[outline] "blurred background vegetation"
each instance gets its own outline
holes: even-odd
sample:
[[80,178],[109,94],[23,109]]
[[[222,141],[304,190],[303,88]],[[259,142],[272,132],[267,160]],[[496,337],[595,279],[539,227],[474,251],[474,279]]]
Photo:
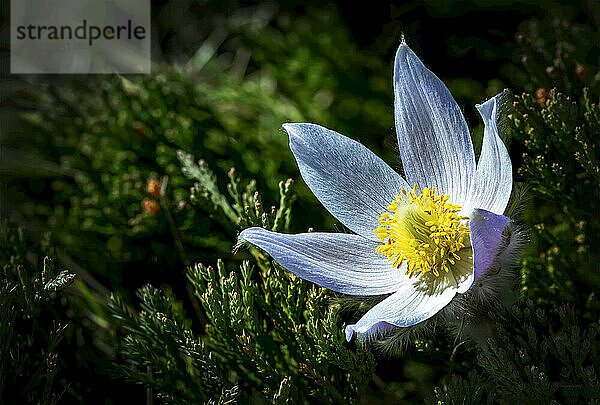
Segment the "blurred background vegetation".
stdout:
[[[470,403],[493,402],[512,403],[585,402],[598,400],[598,322],[600,206],[600,109],[600,5],[594,1],[409,1],[393,5],[304,2],[177,1],[152,3],[153,74],[145,76],[12,76],[2,84],[1,195],[5,218],[0,259],[0,329],[0,403],[231,403],[396,403],[432,401]],[[287,122],[314,122],[336,130],[363,143],[400,170],[393,120],[392,67],[401,32],[426,65],[446,83],[466,115],[477,150],[484,129],[474,106],[508,87],[510,93],[501,125],[512,160],[516,185],[524,193],[517,220],[529,231],[529,244],[523,255],[519,304],[490,314],[496,328],[484,348],[448,332],[417,340],[401,354],[389,358],[343,340],[343,324],[357,318],[327,292],[290,276],[257,250],[235,252],[236,234],[245,227],[256,225],[287,232],[343,230],[303,184],[280,124]]]

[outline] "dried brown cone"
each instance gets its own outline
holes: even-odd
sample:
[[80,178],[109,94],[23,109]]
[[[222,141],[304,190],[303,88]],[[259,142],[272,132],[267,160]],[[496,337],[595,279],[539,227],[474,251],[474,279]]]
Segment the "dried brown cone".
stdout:
[[147,198],[142,201],[142,207],[145,213],[155,216],[160,212],[160,205],[154,200]]
[[148,180],[146,188],[147,193],[152,197],[156,198],[160,196],[161,184],[158,180],[153,179],[149,180]]

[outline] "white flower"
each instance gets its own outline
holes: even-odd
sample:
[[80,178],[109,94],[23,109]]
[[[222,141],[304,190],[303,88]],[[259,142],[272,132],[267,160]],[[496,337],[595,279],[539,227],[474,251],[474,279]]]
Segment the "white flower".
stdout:
[[284,128],[289,134],[291,150],[296,158],[302,177],[322,204],[343,224],[356,234],[314,232],[293,235],[276,233],[260,228],[252,228],[241,231],[240,240],[253,244],[269,253],[279,264],[299,277],[344,294],[366,296],[391,294],[367,312],[357,323],[346,328],[347,340],[354,334],[371,334],[392,327],[408,327],[428,319],[450,303],[456,294],[464,294],[482,277],[494,262],[502,243],[502,232],[510,221],[503,214],[510,197],[512,186],[511,160],[496,128],[497,96],[477,107],[485,125],[481,154],[477,166],[468,127],[459,107],[442,81],[427,69],[403,41],[396,54],[394,72],[395,117],[398,142],[405,178],[361,144],[336,132],[314,124],[284,124]]

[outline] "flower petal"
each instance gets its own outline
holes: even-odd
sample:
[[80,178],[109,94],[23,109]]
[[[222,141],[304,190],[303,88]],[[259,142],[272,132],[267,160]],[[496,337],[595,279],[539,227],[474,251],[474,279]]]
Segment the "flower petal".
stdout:
[[471,241],[474,253],[475,280],[479,279],[490,268],[499,252],[502,247],[503,241],[503,231],[510,221],[510,219],[504,216],[495,214],[486,210],[476,209],[471,214],[470,221]]
[[506,148],[499,135],[496,122],[498,111],[497,99],[502,95],[500,94],[480,105],[475,105],[483,119],[485,126],[482,148],[473,181],[470,199],[464,211],[468,216],[470,209],[479,208],[489,211],[499,215],[503,214],[510,197],[512,189],[512,167],[510,157]]
[[371,332],[373,328],[380,328],[383,323],[393,325],[397,327],[408,327],[423,321],[433,316],[448,304],[456,294],[467,291],[473,283],[473,250],[467,246],[458,253],[461,259],[457,261],[450,272],[436,277],[431,274],[424,276],[417,276],[408,282],[403,283],[396,292],[372,308],[354,325],[346,326],[346,337],[349,341],[354,332],[361,334]]
[[[355,324],[346,326],[346,337],[349,341],[354,332],[360,334],[367,333],[372,328],[383,322],[399,327],[405,327],[414,325],[427,319],[433,316],[448,304],[456,294],[456,287],[452,285],[442,283],[437,283],[437,288],[423,288],[412,283],[407,283],[396,292],[372,308]],[[449,279],[445,277],[438,277],[437,280],[444,280],[445,283],[449,282]]]
[[452,268],[452,273],[455,279],[457,287],[456,293],[464,293],[470,289],[474,281],[474,253],[472,247],[468,246],[459,251],[458,255],[460,256],[461,260],[456,261],[456,264]]
[[472,143],[464,116],[447,88],[440,79],[428,70],[408,46],[403,41],[396,54],[394,72],[395,111],[396,128],[400,152],[406,179],[411,185],[415,183],[421,188],[436,186],[436,192],[451,196],[452,203],[461,205],[466,201],[475,169],[475,161]]
[[283,124],[284,129],[289,133],[291,149],[297,160],[300,171],[304,180],[318,199],[332,215],[351,230],[369,239],[378,240],[373,231],[378,225],[377,221],[401,189],[409,187],[404,179],[381,159],[361,144],[336,132],[314,124]]
[[337,233],[324,233],[282,234],[255,227],[243,230],[239,236],[240,240],[249,242],[264,250],[276,260],[279,264],[299,277],[340,293],[365,296],[387,294],[397,290],[409,280],[402,270],[393,269],[390,263],[374,251],[378,243],[367,240],[358,235]]

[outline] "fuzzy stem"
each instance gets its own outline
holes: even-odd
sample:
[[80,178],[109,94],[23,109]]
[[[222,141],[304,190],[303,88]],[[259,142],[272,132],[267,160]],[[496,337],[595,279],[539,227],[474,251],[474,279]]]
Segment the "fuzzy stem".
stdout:
[[449,363],[448,380],[449,381],[452,375],[453,368],[456,358],[458,351],[457,351],[459,347],[463,345],[465,341],[458,343],[460,337],[462,333],[464,326],[464,319],[465,317],[464,312],[461,317],[460,327],[456,336],[453,343],[454,347],[451,355]]

